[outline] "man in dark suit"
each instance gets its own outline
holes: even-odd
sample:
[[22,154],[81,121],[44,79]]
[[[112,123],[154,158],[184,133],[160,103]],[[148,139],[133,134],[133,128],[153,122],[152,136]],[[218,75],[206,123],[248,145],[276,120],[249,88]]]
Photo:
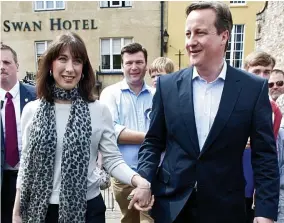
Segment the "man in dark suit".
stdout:
[[[275,142],[272,125],[272,111],[268,96],[268,86],[266,80],[229,66],[224,60],[224,56],[232,27],[232,18],[229,8],[225,3],[213,2],[198,2],[190,5],[186,11],[186,47],[192,67],[159,78],[153,104],[150,127],[139,153],[138,173],[152,183],[151,188],[152,192],[155,196],[155,201],[151,214],[156,223],[245,223],[245,201],[244,197],[245,185],[242,163],[242,155],[248,139],[250,136],[252,151],[252,164],[254,172],[256,194],[255,223],[272,223],[277,217],[279,190],[279,175]],[[160,168],[158,167],[161,154],[166,148],[166,153]]]
[[35,87],[20,83],[17,78],[18,66],[18,61],[16,52],[9,46],[1,44],[1,74],[0,78],[1,116],[1,223],[12,223],[12,214],[16,190],[16,182],[18,170],[22,143],[21,140],[20,118],[23,108],[28,102],[36,99]]

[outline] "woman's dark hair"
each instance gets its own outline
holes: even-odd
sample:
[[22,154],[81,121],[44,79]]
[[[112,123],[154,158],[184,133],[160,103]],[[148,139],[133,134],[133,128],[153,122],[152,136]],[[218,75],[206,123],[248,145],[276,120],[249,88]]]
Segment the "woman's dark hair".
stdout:
[[95,85],[95,78],[94,74],[87,52],[86,47],[83,41],[76,33],[68,32],[57,37],[50,45],[44,54],[41,58],[39,65],[39,69],[36,76],[36,84],[37,94],[38,98],[43,98],[50,102],[54,101],[53,100],[52,91],[52,86],[54,85],[55,81],[52,75],[50,75],[52,65],[53,61],[57,59],[62,51],[69,47],[72,57],[82,60],[83,66],[83,71],[82,69],[83,76],[79,82],[78,87],[79,92],[83,99],[90,102],[97,100],[93,92]]

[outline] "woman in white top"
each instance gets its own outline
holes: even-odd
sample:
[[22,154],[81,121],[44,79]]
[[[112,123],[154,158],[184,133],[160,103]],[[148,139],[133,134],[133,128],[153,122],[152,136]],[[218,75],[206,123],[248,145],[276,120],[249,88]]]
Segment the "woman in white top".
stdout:
[[[23,147],[17,183],[17,191],[13,214],[13,223],[30,222],[34,223],[55,222],[81,223],[86,222],[105,223],[105,206],[99,189],[100,177],[95,170],[98,151],[102,154],[105,169],[113,176],[122,182],[137,187],[135,195],[137,206],[146,209],[151,208],[152,202],[148,182],[138,175],[125,164],[117,147],[112,120],[109,110],[96,99],[93,94],[95,83],[95,77],[89,60],[84,42],[79,36],[73,33],[68,33],[60,36],[51,44],[42,59],[37,76],[37,95],[39,99],[26,105],[22,115],[22,125]],[[149,196],[145,197],[139,196],[139,189],[149,190]],[[140,191],[140,195],[146,192]]]

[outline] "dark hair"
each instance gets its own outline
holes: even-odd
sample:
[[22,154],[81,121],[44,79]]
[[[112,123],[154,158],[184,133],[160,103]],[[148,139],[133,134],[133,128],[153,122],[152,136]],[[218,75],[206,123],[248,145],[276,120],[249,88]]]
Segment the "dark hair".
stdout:
[[147,51],[141,44],[137,43],[131,43],[129,44],[124,46],[121,50],[121,61],[123,64],[123,57],[124,53],[134,54],[135,53],[139,52],[143,52],[146,64],[147,64],[147,55],[148,57]]
[[[221,2],[209,1],[211,2],[205,1],[207,2],[202,1],[200,2],[195,2],[186,8],[186,16],[188,16],[191,12],[195,10],[210,9],[214,10],[216,14],[216,17],[215,26],[217,30],[217,34],[219,35],[223,32],[227,30],[229,33],[229,37],[230,38],[233,25],[233,22],[231,13],[229,8],[227,4]],[[229,40],[228,38],[225,49],[226,50],[228,46],[228,42]]]
[[274,73],[279,73],[283,75],[284,77],[284,71],[279,69],[273,69],[271,73],[271,74]]
[[273,57],[269,54],[263,51],[254,51],[247,56],[244,61],[244,69],[247,70],[250,68],[248,67],[261,66],[267,66],[271,65],[273,70],[274,67],[276,62],[274,57]]
[[87,52],[86,47],[82,39],[76,33],[68,32],[57,37],[50,45],[47,50],[41,58],[39,65],[39,69],[37,73],[37,79],[36,83],[37,87],[37,94],[38,98],[43,98],[51,102],[53,101],[52,92],[52,86],[55,82],[54,78],[50,74],[52,62],[57,59],[61,52],[69,46],[72,56],[72,57],[81,59],[83,63],[83,68],[82,72],[84,76],[80,81],[78,85],[79,92],[83,99],[90,102],[95,101],[95,97],[93,91],[95,84],[95,78],[94,74]]
[[14,50],[9,46],[2,43],[1,44],[1,50],[10,50],[13,55],[14,62],[17,63],[18,63],[18,60],[16,51]]

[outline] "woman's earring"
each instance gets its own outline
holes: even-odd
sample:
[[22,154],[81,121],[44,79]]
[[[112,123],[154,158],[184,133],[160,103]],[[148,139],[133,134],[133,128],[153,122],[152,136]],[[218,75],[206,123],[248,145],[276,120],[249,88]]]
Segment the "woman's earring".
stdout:
[[49,71],[51,78],[53,75],[53,74],[51,70]]
[[81,80],[84,79],[84,74],[82,72],[81,79]]

